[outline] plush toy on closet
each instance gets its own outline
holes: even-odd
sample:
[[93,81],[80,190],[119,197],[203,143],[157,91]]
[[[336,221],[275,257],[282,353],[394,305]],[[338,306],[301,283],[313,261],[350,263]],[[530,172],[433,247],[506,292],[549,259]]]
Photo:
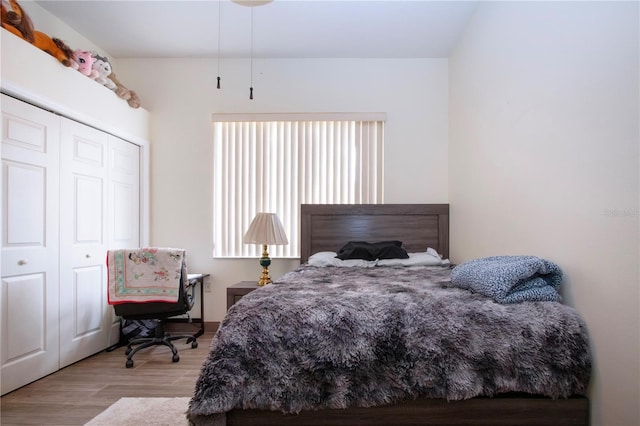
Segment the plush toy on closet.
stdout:
[[135,91],[129,89],[119,81],[116,75],[112,72],[109,78],[115,83],[116,87],[115,92],[117,96],[126,101],[130,107],[135,108],[140,108],[140,100],[138,96]]
[[98,77],[94,78],[96,82],[103,85],[108,88],[112,90],[116,90],[117,86],[109,77],[112,73],[111,65],[108,58],[101,56],[94,52],[92,55],[95,59],[95,61],[92,66],[93,70],[98,71]]
[[90,51],[79,49],[73,50],[72,60],[77,64],[72,67],[84,75],[94,80],[99,76],[99,72],[93,69],[93,65],[96,61],[96,58],[93,57]]
[[35,30],[31,20],[16,0],[1,0],[1,11],[0,15],[2,27],[17,36],[34,45],[54,57],[61,63],[66,66],[72,66],[71,55],[72,57],[72,50],[62,40],[50,37],[45,33]]

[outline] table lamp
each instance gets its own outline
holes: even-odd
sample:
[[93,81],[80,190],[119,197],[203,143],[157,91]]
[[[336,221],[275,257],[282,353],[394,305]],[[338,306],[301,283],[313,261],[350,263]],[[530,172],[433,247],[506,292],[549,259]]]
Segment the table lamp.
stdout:
[[260,259],[260,264],[262,267],[262,272],[257,284],[262,287],[272,282],[270,277],[268,268],[271,262],[268,252],[268,245],[284,245],[288,244],[288,240],[282,224],[276,213],[267,213],[261,212],[256,215],[244,236],[243,241],[246,244],[262,244],[263,248],[262,256]]

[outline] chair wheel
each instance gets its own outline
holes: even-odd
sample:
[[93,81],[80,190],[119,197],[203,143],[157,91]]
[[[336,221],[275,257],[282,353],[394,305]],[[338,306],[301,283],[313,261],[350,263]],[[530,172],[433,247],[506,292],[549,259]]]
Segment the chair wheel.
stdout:
[[172,358],[173,363],[174,362],[178,362],[180,359],[180,358],[178,354],[174,354]]
[[193,341],[191,344],[191,348],[195,348],[194,349],[198,347],[198,343],[197,341]]
[[133,360],[129,359],[127,359],[126,364],[126,368],[132,368],[134,364]]

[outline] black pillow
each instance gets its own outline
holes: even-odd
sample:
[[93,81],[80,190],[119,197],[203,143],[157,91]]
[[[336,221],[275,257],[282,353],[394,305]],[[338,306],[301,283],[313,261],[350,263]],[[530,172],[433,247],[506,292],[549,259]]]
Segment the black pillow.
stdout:
[[353,259],[362,259],[370,261],[378,259],[408,258],[409,257],[406,251],[402,247],[402,241],[384,241],[372,243],[361,241],[350,241],[339,250],[336,257],[342,260]]
[[350,241],[341,248],[338,252],[336,257],[342,260],[355,259],[362,259],[370,261],[378,259],[376,258],[378,249],[370,243],[362,241]]
[[400,246],[392,245],[385,245],[378,250],[377,259],[405,259],[409,258],[409,256],[405,249]]

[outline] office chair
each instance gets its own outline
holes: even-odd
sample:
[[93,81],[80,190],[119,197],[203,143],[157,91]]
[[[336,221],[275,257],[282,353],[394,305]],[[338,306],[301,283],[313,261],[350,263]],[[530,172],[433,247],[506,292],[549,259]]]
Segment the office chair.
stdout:
[[[134,338],[129,341],[125,353],[127,357],[126,362],[126,369],[134,366],[133,356],[141,349],[157,345],[163,345],[172,349],[172,362],[178,362],[180,358],[177,349],[172,342],[181,339],[187,339],[186,344],[191,343],[191,348],[197,348],[198,344],[195,336],[191,334],[170,334],[165,331],[165,325],[168,318],[189,313],[194,304],[193,287],[188,282],[186,263],[186,254],[184,250],[176,249],[144,248],[146,249],[128,249],[108,251],[107,260],[109,275],[109,303],[114,305],[116,315],[128,320],[150,319],[155,321],[156,325],[153,337],[144,337]],[[143,293],[148,290],[142,283],[130,284],[126,280],[138,280],[146,274],[149,284],[148,289],[153,287],[157,293],[151,295],[135,296],[128,296],[132,301],[113,300],[118,298],[115,288],[119,286],[130,290],[134,289],[137,293]],[[163,284],[174,279],[178,282],[171,285],[177,286],[177,301],[154,301],[163,298],[155,286],[155,281],[149,281],[149,277],[160,276]],[[172,287],[169,291],[175,293],[176,289]],[[151,301],[144,301],[145,297]],[[120,298],[127,299],[126,295]]]

